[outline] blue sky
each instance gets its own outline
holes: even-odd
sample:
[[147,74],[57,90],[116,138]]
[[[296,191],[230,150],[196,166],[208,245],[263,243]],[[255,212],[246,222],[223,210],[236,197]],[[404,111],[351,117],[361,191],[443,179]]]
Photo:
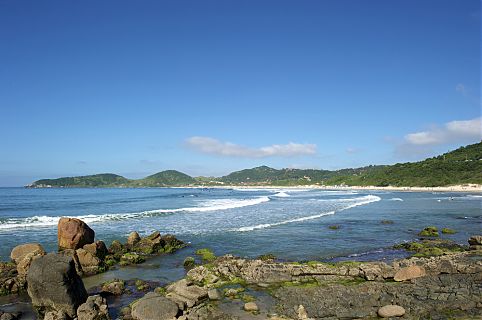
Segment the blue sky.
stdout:
[[167,169],[177,169],[192,175],[222,175],[234,170],[266,164],[275,167],[323,168],[328,169],[418,160],[481,139],[480,62],[480,0],[314,1],[42,1],[0,0],[0,186],[22,185],[40,178],[111,172],[135,178]]

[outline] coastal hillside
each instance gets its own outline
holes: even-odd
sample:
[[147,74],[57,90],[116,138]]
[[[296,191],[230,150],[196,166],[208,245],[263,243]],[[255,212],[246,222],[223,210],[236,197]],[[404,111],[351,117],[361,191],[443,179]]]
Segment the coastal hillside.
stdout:
[[310,169],[276,169],[266,166],[262,166],[233,172],[225,176],[208,178],[204,177],[195,178],[175,170],[169,170],[160,172],[141,179],[133,180],[114,174],[100,174],[76,177],[67,177],[55,179],[44,179],[33,182],[29,187],[162,187],[208,185],[270,185],[279,186],[312,185],[380,186],[415,187],[431,187],[473,183],[474,184],[482,184],[482,142],[469,145],[444,154],[417,162],[398,163],[393,165],[373,166],[337,170],[333,171]]
[[188,175],[178,171],[174,170],[167,170],[149,176],[145,178],[131,181],[131,186],[152,187],[175,186],[183,186],[195,184],[198,182],[195,179]]
[[31,186],[40,187],[49,187],[47,186],[56,187],[113,187],[124,186],[128,184],[130,180],[126,178],[119,175],[108,173],[103,174],[99,174],[83,176],[73,177],[65,177],[54,179],[42,179],[34,182]]

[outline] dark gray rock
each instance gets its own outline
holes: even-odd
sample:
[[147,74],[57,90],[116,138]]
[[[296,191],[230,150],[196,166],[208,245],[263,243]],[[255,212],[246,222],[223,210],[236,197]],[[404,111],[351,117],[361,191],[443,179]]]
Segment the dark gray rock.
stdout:
[[110,320],[110,316],[109,316],[107,303],[105,298],[104,298],[99,295],[95,295],[93,296],[89,296],[84,304],[80,305],[77,310],[77,314],[78,320]]
[[74,262],[71,257],[51,253],[33,260],[27,275],[28,289],[28,293],[32,300],[32,304],[42,316],[49,311],[59,311],[64,312],[73,319],[76,315],[76,308],[87,300],[87,293],[83,283],[76,271]]

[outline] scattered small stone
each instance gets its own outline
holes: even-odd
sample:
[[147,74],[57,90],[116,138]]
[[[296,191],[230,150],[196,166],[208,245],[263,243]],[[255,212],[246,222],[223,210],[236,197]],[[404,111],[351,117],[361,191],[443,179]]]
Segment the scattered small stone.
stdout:
[[84,304],[80,305],[77,311],[77,316],[78,320],[110,320],[110,316],[109,316],[107,303],[105,298],[104,298],[99,295],[95,295],[93,296],[89,296]]
[[68,320],[69,318],[65,312],[61,311],[50,311],[45,313],[44,320]]
[[209,289],[208,292],[208,296],[210,300],[220,300],[221,298],[221,294],[220,296],[219,290],[218,290],[214,288],[213,289]]
[[109,293],[113,295],[120,295],[124,292],[125,288],[125,282],[122,280],[118,279],[114,279],[112,280],[107,282],[102,285],[101,291],[107,293]]
[[255,302],[248,302],[244,304],[244,310],[250,312],[255,312],[259,311],[259,308]]
[[385,318],[396,317],[400,317],[404,315],[405,314],[405,310],[403,307],[396,305],[388,305],[381,307],[378,311],[378,315],[381,317]]
[[396,272],[394,276],[394,280],[398,282],[400,281],[404,281],[413,279],[425,276],[426,272],[424,268],[416,265],[413,265],[408,267],[402,268]]
[[308,319],[308,315],[303,305],[299,305],[298,310],[297,308],[298,319],[303,320]]

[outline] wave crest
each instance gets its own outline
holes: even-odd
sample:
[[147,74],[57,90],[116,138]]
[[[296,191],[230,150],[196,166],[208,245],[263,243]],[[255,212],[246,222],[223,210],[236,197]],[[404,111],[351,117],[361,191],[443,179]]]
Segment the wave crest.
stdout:
[[[139,218],[145,216],[154,216],[158,215],[180,213],[184,212],[189,213],[215,211],[226,210],[256,205],[270,201],[269,197],[265,196],[247,199],[216,199],[203,202],[197,207],[189,207],[173,209],[160,209],[129,213],[118,213],[97,215],[89,214],[91,215],[70,216],[70,217],[80,219],[87,223],[94,223],[108,221],[116,221]],[[0,222],[0,230],[4,230],[24,228],[34,228],[49,227],[57,225],[61,216],[32,216],[34,217],[20,218],[9,218]]]
[[[365,196],[351,199],[351,200],[356,202],[338,210],[321,213],[314,215],[302,217],[281,221],[279,222],[262,224],[251,226],[247,226],[231,230],[237,232],[246,232],[255,230],[259,229],[263,229],[286,224],[316,219],[324,216],[331,215],[335,214],[337,212],[349,209],[355,207],[367,204],[374,202],[380,201],[382,199],[380,197],[371,195]],[[347,203],[349,199],[340,199]]]

